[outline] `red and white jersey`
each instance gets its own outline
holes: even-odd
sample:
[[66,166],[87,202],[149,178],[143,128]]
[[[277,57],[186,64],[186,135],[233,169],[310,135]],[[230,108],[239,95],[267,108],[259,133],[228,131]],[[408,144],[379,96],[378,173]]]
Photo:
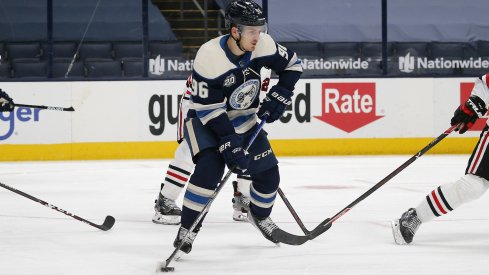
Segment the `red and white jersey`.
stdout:
[[185,119],[187,117],[187,113],[189,109],[189,102],[192,90],[192,76],[190,75],[187,80],[186,83],[186,87],[182,95],[179,105],[179,109],[177,125],[177,141],[180,143],[184,138],[183,128]]
[[[471,95],[475,95],[482,99],[485,103],[487,108],[488,106],[489,108],[489,73],[488,73],[476,79],[474,87],[471,93]],[[487,122],[488,126],[489,124],[489,119]]]

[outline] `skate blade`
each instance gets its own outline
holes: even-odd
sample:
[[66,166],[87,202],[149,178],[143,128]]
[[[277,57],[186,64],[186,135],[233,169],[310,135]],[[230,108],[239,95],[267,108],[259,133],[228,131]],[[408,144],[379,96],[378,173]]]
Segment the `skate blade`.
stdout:
[[171,225],[179,225],[181,222],[181,217],[179,216],[154,216],[152,220],[152,222],[156,224]]
[[240,213],[236,215],[237,214],[233,214],[233,220],[239,222],[246,222],[248,221],[247,216],[242,215],[241,212]]
[[404,239],[400,231],[399,224],[399,220],[393,220],[395,221],[391,221],[391,225],[393,237],[396,244],[401,245],[407,245],[406,241]]

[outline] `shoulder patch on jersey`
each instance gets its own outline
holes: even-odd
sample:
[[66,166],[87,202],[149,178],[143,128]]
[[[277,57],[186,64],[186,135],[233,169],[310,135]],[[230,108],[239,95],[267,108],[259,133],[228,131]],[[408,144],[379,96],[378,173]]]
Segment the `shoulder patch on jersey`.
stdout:
[[230,62],[220,44],[220,41],[223,36],[220,36],[209,41],[202,45],[198,51],[194,61],[194,71],[198,73],[201,76],[208,79],[214,79],[232,69],[236,66],[231,62]]
[[258,42],[255,49],[252,54],[252,58],[260,57],[263,56],[267,56],[275,54],[277,50],[277,46],[276,46],[275,42],[271,36],[267,34],[261,34],[260,40]]
[[225,87],[229,87],[236,83],[236,76],[233,74],[229,74],[231,75],[227,76],[225,80],[224,81],[224,82],[223,86]]
[[260,90],[260,81],[256,79],[251,79],[253,80],[249,80],[242,84],[234,90],[229,98],[229,103],[232,108],[238,110],[246,109],[251,105],[258,94]]

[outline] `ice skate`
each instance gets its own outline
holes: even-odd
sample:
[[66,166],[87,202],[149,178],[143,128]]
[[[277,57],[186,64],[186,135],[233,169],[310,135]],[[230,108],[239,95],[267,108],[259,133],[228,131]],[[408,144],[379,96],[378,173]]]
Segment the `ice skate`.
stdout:
[[409,210],[402,214],[401,218],[393,221],[391,223],[394,240],[396,244],[403,245],[409,244],[411,243],[416,232],[421,224],[421,222],[418,217],[415,208],[410,208]]
[[249,212],[248,217],[248,221],[260,231],[265,238],[274,243],[278,245],[279,245],[279,241],[273,239],[272,235],[273,231],[277,229],[278,227],[272,220],[270,217],[264,218],[266,219],[261,219],[256,217]]
[[248,212],[247,208],[242,206],[242,204],[249,206],[250,202],[250,199],[237,190],[237,182],[233,180],[232,185],[233,183],[234,192],[234,196],[232,200],[234,212],[233,210],[233,220],[235,221],[246,222],[247,220]]
[[[177,248],[183,240],[183,243],[175,257],[177,261],[183,254],[183,253],[187,254],[191,252],[192,248],[192,244],[197,235],[198,231],[187,234],[189,232],[188,229],[184,228],[185,227],[180,227],[177,235],[175,239],[173,244],[174,248]],[[185,240],[182,239],[186,236]]]
[[152,219],[153,222],[159,224],[176,225],[180,224],[181,218],[181,209],[176,205],[174,200],[169,199],[165,197],[160,193],[158,198],[155,202],[154,210],[155,208],[155,213]]
[[247,212],[247,221],[249,222],[260,231],[265,238],[278,245],[280,244],[277,240],[273,239],[272,234],[274,230],[279,227],[272,221],[270,217],[262,219],[256,217],[251,213],[250,208],[250,200],[243,196],[235,196],[233,203],[233,205],[245,209]]

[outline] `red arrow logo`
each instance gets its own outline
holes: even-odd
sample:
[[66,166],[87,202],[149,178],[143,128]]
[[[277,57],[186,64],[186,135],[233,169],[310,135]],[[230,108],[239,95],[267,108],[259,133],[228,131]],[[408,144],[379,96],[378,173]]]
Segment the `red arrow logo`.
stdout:
[[375,83],[322,83],[322,114],[314,117],[337,128],[349,133],[383,117],[375,115],[376,105],[376,94]]

